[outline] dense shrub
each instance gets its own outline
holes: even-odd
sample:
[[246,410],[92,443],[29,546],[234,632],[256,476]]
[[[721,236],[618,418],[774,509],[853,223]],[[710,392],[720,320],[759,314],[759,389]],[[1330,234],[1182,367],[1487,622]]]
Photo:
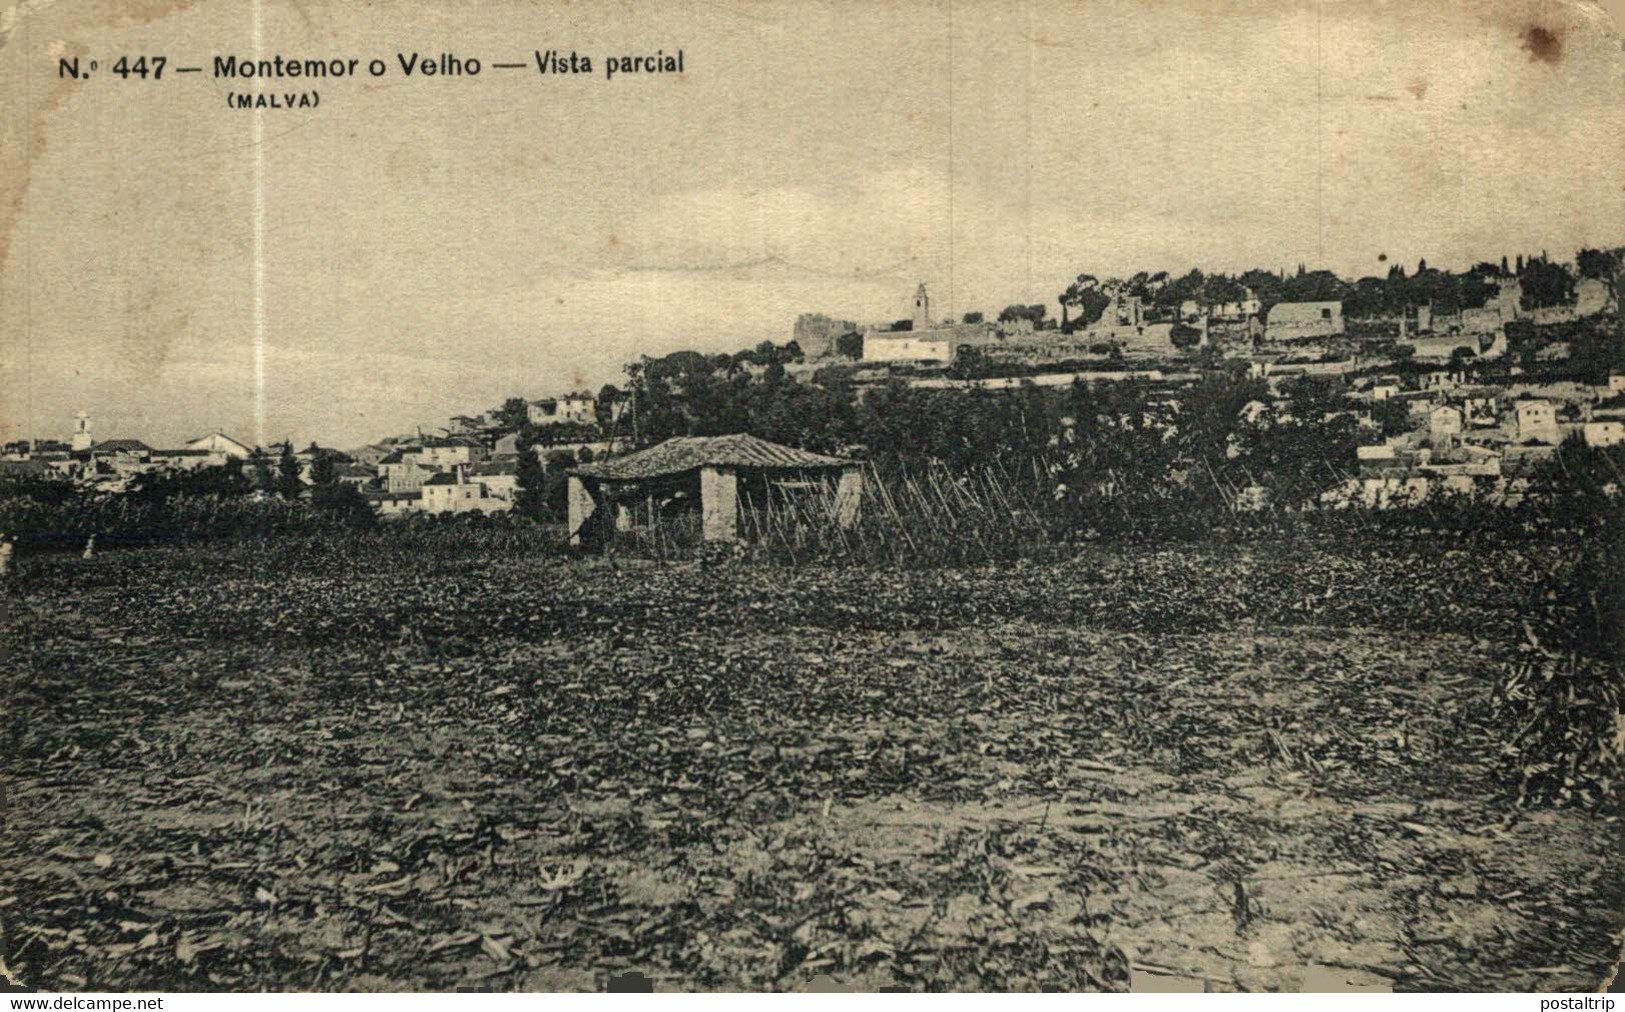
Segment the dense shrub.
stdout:
[[104,494],[78,495],[53,503],[26,497],[0,498],[0,533],[15,537],[27,548],[76,547],[94,534],[103,546],[275,537],[369,526],[373,518],[371,507],[361,503],[365,511],[354,509],[356,496],[346,493],[313,502],[223,496],[180,496],[152,497]]

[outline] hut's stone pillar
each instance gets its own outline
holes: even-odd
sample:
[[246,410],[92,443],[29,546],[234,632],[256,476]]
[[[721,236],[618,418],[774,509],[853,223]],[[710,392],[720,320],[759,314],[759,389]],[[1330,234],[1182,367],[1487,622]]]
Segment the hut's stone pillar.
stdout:
[[836,489],[834,507],[837,523],[843,528],[851,528],[856,524],[859,514],[863,488],[863,477],[861,469],[857,467],[842,468]]
[[737,540],[738,527],[737,476],[732,468],[703,467],[700,471],[700,481],[703,539],[708,542],[715,541],[731,542]]
[[581,478],[572,475],[567,480],[567,516],[571,546],[579,546],[583,543],[582,529],[596,509],[596,501]]

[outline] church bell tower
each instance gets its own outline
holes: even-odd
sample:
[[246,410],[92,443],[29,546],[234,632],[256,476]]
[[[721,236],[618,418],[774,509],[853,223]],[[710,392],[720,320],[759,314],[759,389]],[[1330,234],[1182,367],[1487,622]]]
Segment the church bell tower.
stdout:
[[913,330],[918,331],[930,329],[931,325],[931,319],[929,309],[929,297],[924,282],[918,286],[914,302],[913,323]]

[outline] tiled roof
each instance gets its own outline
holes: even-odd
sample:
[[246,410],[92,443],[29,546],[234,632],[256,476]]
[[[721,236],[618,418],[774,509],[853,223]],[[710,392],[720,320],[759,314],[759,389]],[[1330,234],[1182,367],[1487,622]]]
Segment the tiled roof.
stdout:
[[675,437],[648,449],[612,460],[582,466],[571,470],[571,474],[609,480],[632,480],[679,474],[706,466],[785,469],[813,469],[843,467],[854,462],[840,458],[826,456],[769,442],[746,433],[713,437]]
[[139,440],[133,439],[112,439],[93,444],[92,452],[144,451],[150,452],[150,447]]
[[466,473],[470,476],[486,476],[517,475],[517,464],[512,461],[493,461],[466,467]]
[[457,474],[450,472],[443,472],[434,475],[423,482],[424,485],[454,485],[459,484]]
[[222,440],[246,454],[252,452],[252,448],[217,430],[204,436],[188,441],[188,445],[203,442],[209,440]]

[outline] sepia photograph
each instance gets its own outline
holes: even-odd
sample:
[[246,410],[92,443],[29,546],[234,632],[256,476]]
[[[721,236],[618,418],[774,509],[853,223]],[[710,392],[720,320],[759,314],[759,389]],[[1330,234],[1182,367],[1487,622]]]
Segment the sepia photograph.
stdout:
[[[290,1005],[327,993],[665,992],[1503,993],[1525,1008],[1612,1010],[1625,934],[1625,51],[1617,11],[1588,0],[543,0],[0,0],[0,986],[10,1009],[192,1009],[196,993],[276,992]],[[90,994],[165,994],[139,1005],[71,1004]]]

